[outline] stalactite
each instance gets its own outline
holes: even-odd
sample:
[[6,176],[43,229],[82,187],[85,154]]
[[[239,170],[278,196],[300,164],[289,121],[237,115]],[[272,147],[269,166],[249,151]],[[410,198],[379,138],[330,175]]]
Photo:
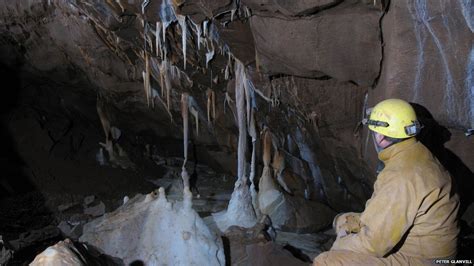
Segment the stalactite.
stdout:
[[151,89],[150,70],[150,62],[148,53],[145,50],[145,88],[147,100],[147,104],[149,108],[150,106],[151,105],[154,109],[154,104],[152,100],[151,102]]
[[211,40],[211,46],[212,46],[211,50],[209,50],[206,54],[206,68],[210,67],[208,66],[210,61],[214,58],[215,51],[214,50],[214,46]]
[[199,51],[201,47],[202,38],[201,36],[202,34],[202,30],[200,25],[196,25],[196,29],[197,41],[197,46]]
[[148,5],[150,1],[151,0],[144,0],[141,5],[141,10],[143,15],[145,12],[145,10]]
[[228,80],[230,76],[230,72],[232,59],[233,56],[232,55],[229,51],[227,54],[228,54],[228,58],[227,63],[225,69],[225,80]]
[[250,168],[250,180],[253,185],[253,183],[255,175],[255,150],[257,138],[256,128],[255,124],[254,113],[252,112],[250,121],[249,126],[249,134],[251,138],[252,144],[252,154]]
[[235,95],[236,99],[237,119],[239,131],[238,146],[238,150],[237,154],[238,160],[237,164],[238,168],[238,180],[245,184],[246,183],[245,170],[245,160],[247,131],[247,127],[245,111],[245,90],[244,86],[245,78],[245,69],[242,63],[237,60],[235,65],[236,69],[236,78]]
[[203,23],[203,36],[206,37],[208,36],[208,25],[209,21],[208,20],[204,20]]
[[193,116],[195,120],[196,132],[196,136],[200,135],[199,134],[199,113],[197,109],[192,105],[190,105],[189,108],[189,110]]
[[283,178],[283,172],[286,166],[285,165],[285,159],[281,151],[280,150],[276,150],[274,154],[273,161],[274,176],[276,177],[278,183],[287,193],[292,194],[291,190],[286,183]]
[[179,24],[181,28],[182,40],[182,48],[184,69],[186,69],[186,62],[187,57],[186,53],[187,43],[187,29],[186,18],[185,16],[177,15],[177,19]]
[[[159,100],[159,101],[164,107],[170,117],[172,123],[173,122],[174,122],[173,116],[171,112],[167,109],[167,105],[166,104],[155,89],[152,89],[153,97],[154,100],[155,98]],[[163,89],[162,90],[163,92]]]
[[142,71],[142,75],[144,88],[145,96],[147,104],[148,106],[149,104],[149,99],[147,87],[147,78],[146,71]]
[[96,106],[97,112],[100,119],[101,123],[104,133],[106,139],[106,143],[110,141],[111,129],[111,125],[109,119],[108,119],[103,106],[104,105],[103,101],[99,95],[97,97]]
[[207,113],[208,123],[214,122],[216,117],[215,94],[214,90],[210,89],[208,89],[206,93],[207,95]]
[[156,56],[160,56],[163,60],[163,54],[161,42],[161,28],[162,30],[161,22],[159,21],[156,22],[155,38]]
[[211,123],[211,91],[213,90],[208,89],[206,93],[207,97],[207,117],[208,123]]
[[215,91],[213,90],[211,91],[212,105],[212,118],[214,122],[216,118],[216,102],[215,98],[216,100]]
[[253,90],[253,86],[251,86],[251,81],[247,77],[245,72],[245,68],[241,62],[237,61],[237,63],[242,64],[242,68],[244,69],[243,73],[243,77],[235,77],[241,79],[244,87],[245,96],[246,104],[247,129],[252,141],[252,157],[250,174],[251,178],[251,183],[253,186],[253,179],[255,175],[255,144],[257,140],[257,134],[255,122],[255,114],[254,110],[256,109],[256,105],[255,94]]
[[162,23],[162,32],[161,30],[162,34],[163,44],[167,43],[166,42],[166,33],[167,25],[166,23]]
[[181,96],[181,110],[183,122],[183,152],[184,160],[183,162],[181,176],[183,181],[183,185],[185,189],[190,187],[189,184],[189,176],[186,169],[186,165],[188,158],[188,149],[189,127],[188,102],[189,98],[189,94],[184,92]]
[[[145,36],[145,40],[150,48],[150,53],[154,52],[153,51],[153,41],[151,36],[149,35],[151,34],[146,33]],[[147,31],[148,33],[148,30]]]
[[224,77],[226,81],[227,80],[229,79],[230,72],[229,74],[230,70],[228,65],[226,65]]
[[266,127],[263,131],[263,161],[264,167],[270,167],[271,157],[271,149],[272,145],[271,134],[267,128]]
[[162,97],[166,97],[166,103],[167,109],[169,112],[171,105],[171,89],[170,70],[170,66],[169,62],[165,59],[161,63],[159,67],[160,73],[160,83],[163,91],[164,90],[166,94]]
[[[166,42],[166,30],[173,22],[177,21],[177,17],[172,3],[168,0],[163,0],[160,7],[160,14],[159,12],[161,22],[162,24],[162,36],[163,44],[167,43]],[[166,58],[166,49],[164,52]]]

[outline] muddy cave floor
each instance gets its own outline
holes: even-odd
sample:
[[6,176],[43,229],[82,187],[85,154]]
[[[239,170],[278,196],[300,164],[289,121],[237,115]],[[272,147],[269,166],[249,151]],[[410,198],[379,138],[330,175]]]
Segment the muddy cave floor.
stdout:
[[[175,175],[180,168],[172,165],[178,165],[181,160],[177,158],[172,158],[167,160],[170,165],[161,166],[167,171],[164,177],[158,179],[138,180],[138,177],[125,170],[111,168],[115,173],[114,178],[125,180],[123,185],[128,189],[120,188],[118,192],[106,177],[101,180],[101,175],[97,175],[95,186],[99,185],[110,188],[110,193],[93,193],[93,187],[86,193],[82,190],[74,190],[76,180],[62,176],[61,182],[69,187],[61,191],[45,192],[33,191],[4,199],[0,203],[0,229],[4,242],[16,252],[8,265],[25,265],[31,262],[35,256],[51,245],[66,238],[77,240],[81,234],[81,230],[76,230],[74,225],[82,225],[100,215],[114,210],[122,204],[124,196],[133,197],[137,192],[146,193],[161,187],[166,188],[168,200],[182,200],[182,187],[180,179]],[[264,245],[271,241],[263,228],[256,227],[248,230],[230,232],[223,237],[227,263],[232,265],[238,261],[250,264],[258,263],[258,255],[276,254],[285,264],[298,265],[308,264],[312,258],[321,252],[329,249],[335,236],[330,230],[316,234],[302,234],[277,232],[277,237],[271,245]],[[225,209],[230,198],[235,181],[233,177],[216,173],[204,166],[200,166],[198,172],[201,178],[198,182],[199,196],[194,190],[193,207],[203,219],[211,214]],[[249,254],[245,254],[246,246],[252,246],[262,254],[252,254],[254,262],[247,261]],[[91,176],[91,172],[86,175]]]
[[[125,196],[132,197],[139,193],[146,194],[161,187],[166,189],[168,200],[182,200],[182,186],[180,176],[182,160],[179,148],[181,142],[173,143],[169,140],[156,144],[166,148],[166,154],[160,156],[151,152],[144,155],[143,143],[124,143],[135,164],[134,169],[123,169],[108,165],[100,166],[96,159],[98,144],[101,139],[100,131],[85,138],[80,136],[86,129],[82,128],[70,130],[65,138],[53,144],[32,114],[28,112],[17,117],[10,126],[19,132],[3,152],[10,152],[16,156],[2,154],[2,159],[8,164],[2,164],[8,177],[2,186],[18,192],[7,197],[8,191],[2,191],[2,198],[0,202],[0,233],[7,248],[14,251],[13,258],[9,261],[9,265],[26,265],[32,261],[35,256],[51,245],[66,238],[77,240],[81,234],[82,225],[106,212],[111,212],[121,205]],[[302,234],[278,232],[272,241],[262,226],[246,230],[234,230],[223,236],[227,264],[252,265],[289,265],[309,264],[314,257],[330,248],[335,238],[333,231],[329,227],[315,234]],[[235,181],[235,177],[221,170],[217,171],[206,165],[200,164],[194,165],[194,160],[191,156],[188,166],[190,173],[197,172],[197,186],[200,198],[194,190],[193,207],[205,221],[210,214],[226,209]],[[461,241],[459,253],[460,258],[470,257],[474,248],[474,229],[462,224]]]
[[[179,201],[182,197],[180,180],[171,174],[162,178],[151,180],[138,180],[137,176],[131,174],[127,171],[115,169],[118,173],[114,178],[127,180],[125,185],[129,191],[114,191],[114,185],[110,186],[110,179],[96,180],[101,186],[110,187],[110,193],[103,194],[97,193],[85,193],[81,190],[65,190],[61,192],[44,192],[34,191],[0,200],[0,231],[4,240],[16,252],[8,265],[25,265],[31,262],[35,256],[51,245],[68,237],[74,239],[79,237],[81,232],[73,229],[74,225],[82,225],[100,215],[105,211],[109,212],[120,206],[125,195],[133,196],[138,191],[144,193],[160,187],[167,187],[168,199]],[[273,246],[263,245],[271,240],[265,238],[258,232],[231,232],[223,237],[227,264],[233,264],[246,258],[248,259],[248,254],[244,254],[246,246],[255,245],[261,248],[261,255],[265,256],[270,254],[271,250],[285,263],[291,262],[291,265],[308,264],[313,257],[330,248],[335,238],[333,231],[328,229],[316,234],[302,234],[278,232]],[[225,209],[231,195],[234,181],[232,177],[218,174],[205,167],[201,167],[202,178],[198,185],[200,197],[196,197],[194,192],[193,206],[200,216],[204,218],[212,213]],[[474,229],[463,226],[459,256],[466,258],[474,249]],[[73,189],[75,180],[70,180],[66,177],[62,177],[62,182],[69,184]],[[168,167],[168,172],[174,172],[173,167]],[[258,263],[258,259],[254,258],[254,263]],[[250,260],[247,265],[253,265]]]

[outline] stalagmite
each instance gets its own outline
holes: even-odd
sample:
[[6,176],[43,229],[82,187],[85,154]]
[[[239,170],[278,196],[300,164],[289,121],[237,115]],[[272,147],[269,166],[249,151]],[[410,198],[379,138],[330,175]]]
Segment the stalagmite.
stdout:
[[251,158],[250,171],[249,178],[251,183],[250,188],[251,195],[252,199],[252,204],[256,214],[256,215],[258,219],[261,215],[258,204],[258,195],[256,190],[255,181],[256,155],[256,147],[257,135],[255,123],[255,116],[254,112],[252,112],[249,127],[249,135],[251,136],[252,142],[252,151]]
[[237,120],[239,131],[237,157],[237,180],[227,210],[214,214],[213,217],[219,229],[224,232],[229,226],[236,225],[248,228],[254,226],[256,223],[256,214],[252,202],[252,198],[247,181],[245,166],[245,154],[247,139],[247,123],[245,108],[245,87],[243,82],[245,79],[245,66],[240,62],[236,60],[236,84],[235,88],[236,98]]
[[189,181],[189,174],[188,174],[186,169],[186,165],[188,158],[189,126],[188,104],[189,93],[183,93],[181,97],[181,108],[183,123],[183,153],[184,159],[182,167],[181,178],[182,176],[183,184],[184,188],[188,188],[188,190],[190,186]]
[[261,177],[259,181],[259,188],[258,201],[259,209],[263,214],[268,215],[275,209],[277,204],[281,203],[283,199],[283,196],[274,182],[272,177],[271,160],[272,134],[268,129],[265,129],[263,133],[263,162],[264,166]]
[[187,186],[183,188],[183,202],[172,202],[167,199],[164,188],[159,188],[158,193],[153,192],[145,196],[139,195],[127,201],[116,210],[88,223],[84,227],[84,232],[80,240],[96,247],[108,255],[121,259],[125,265],[138,261],[146,265],[225,265],[225,259],[223,246],[221,238],[209,230],[205,223],[192,208],[192,195]]

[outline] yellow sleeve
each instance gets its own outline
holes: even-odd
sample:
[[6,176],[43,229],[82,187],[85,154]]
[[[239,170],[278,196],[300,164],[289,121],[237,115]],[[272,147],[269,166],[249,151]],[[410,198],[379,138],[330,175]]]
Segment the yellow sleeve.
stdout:
[[360,219],[361,213],[350,212],[348,213],[342,213],[336,216],[333,222],[333,227],[337,235],[345,235],[351,233],[356,233],[360,231]]
[[347,250],[372,255],[378,257],[382,257],[389,253],[402,238],[407,231],[412,225],[416,215],[418,207],[417,207],[415,191],[413,185],[406,180],[401,179],[394,176],[384,176],[390,181],[380,187],[376,194],[371,198],[361,216],[361,229],[359,233],[355,234],[351,234],[337,239],[330,250]]

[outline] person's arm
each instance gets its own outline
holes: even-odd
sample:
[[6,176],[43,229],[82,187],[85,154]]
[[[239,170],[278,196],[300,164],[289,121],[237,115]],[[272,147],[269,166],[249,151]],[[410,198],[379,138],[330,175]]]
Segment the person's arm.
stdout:
[[356,252],[368,254],[378,257],[382,257],[393,249],[412,225],[418,209],[416,205],[414,187],[409,182],[399,179],[395,176],[386,176],[390,181],[385,184],[378,190],[376,195],[370,200],[361,216],[361,228],[359,233],[355,234],[351,234],[340,238],[338,237],[330,250],[348,250]]

